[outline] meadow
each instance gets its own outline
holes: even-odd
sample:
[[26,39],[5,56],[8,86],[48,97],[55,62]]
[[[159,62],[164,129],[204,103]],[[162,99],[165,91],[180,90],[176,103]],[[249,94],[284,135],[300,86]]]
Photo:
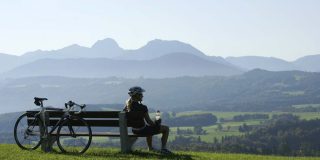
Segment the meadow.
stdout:
[[107,160],[126,160],[130,159],[135,160],[146,159],[151,160],[162,159],[166,159],[197,160],[257,160],[320,160],[320,158],[314,157],[294,157],[272,156],[242,154],[218,153],[197,152],[187,151],[175,151],[174,155],[162,155],[158,153],[152,152],[148,152],[144,150],[137,150],[133,152],[128,154],[124,154],[120,153],[118,149],[110,148],[99,148],[91,147],[86,153],[82,155],[78,155],[62,154],[58,152],[48,153],[41,152],[40,150],[30,151],[21,150],[17,145],[11,144],[0,144],[0,159],[3,160],[44,160],[42,159],[49,160],[98,160],[102,159]]
[[[267,114],[269,115],[269,119],[271,119],[273,115],[286,114],[292,114],[297,116],[301,119],[303,119],[307,120],[320,118],[320,113],[318,112],[216,112],[196,111],[193,111],[189,112],[181,112],[176,114],[176,116],[185,116],[199,114],[210,113],[214,115],[218,118],[218,122],[218,123],[217,124],[209,126],[201,127],[208,133],[204,135],[183,135],[186,137],[193,137],[197,138],[200,137],[201,141],[209,142],[209,143],[213,142],[216,137],[219,141],[223,136],[242,135],[244,134],[243,132],[239,132],[239,126],[243,125],[244,123],[249,126],[255,126],[260,125],[266,120],[258,119],[249,120],[238,122],[219,122],[221,118],[227,119],[231,119],[235,116],[237,115],[252,114]],[[170,135],[169,140],[174,140],[175,136],[177,136],[177,128],[186,130],[187,129],[193,130],[192,129],[194,128],[191,126],[187,127],[171,127],[170,130]],[[220,125],[224,128],[222,130],[218,130],[218,124],[222,124]]]

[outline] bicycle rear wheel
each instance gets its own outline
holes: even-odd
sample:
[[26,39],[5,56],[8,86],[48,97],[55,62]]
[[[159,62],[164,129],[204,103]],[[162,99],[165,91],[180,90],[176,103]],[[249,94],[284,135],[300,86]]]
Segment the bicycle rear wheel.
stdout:
[[62,152],[69,153],[84,153],[89,147],[91,143],[92,137],[92,133],[91,128],[84,119],[76,117],[71,117],[73,118],[64,121],[59,127],[57,133],[57,143],[59,148]]
[[29,123],[28,120],[27,113],[21,115],[17,120],[14,127],[14,138],[16,142],[17,145],[21,148],[27,150],[32,150],[36,149],[40,146],[41,142],[40,130],[39,123],[41,122],[40,119],[36,118],[29,118]]

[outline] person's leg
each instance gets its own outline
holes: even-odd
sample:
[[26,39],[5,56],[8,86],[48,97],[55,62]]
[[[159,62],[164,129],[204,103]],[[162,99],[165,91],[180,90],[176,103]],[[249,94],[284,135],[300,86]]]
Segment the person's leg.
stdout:
[[160,133],[162,133],[161,142],[162,144],[161,149],[166,149],[166,146],[169,134],[169,127],[164,125],[161,125],[160,129]]
[[147,138],[146,136],[146,139],[148,147],[149,150],[153,150],[152,143],[152,136],[148,136]]

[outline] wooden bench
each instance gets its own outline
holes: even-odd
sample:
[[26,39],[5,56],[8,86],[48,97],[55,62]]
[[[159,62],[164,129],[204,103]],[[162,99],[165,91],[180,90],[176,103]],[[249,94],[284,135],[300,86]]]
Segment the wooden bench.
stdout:
[[[127,117],[134,116],[142,116],[143,113],[140,112],[136,113],[129,113],[121,111],[84,111],[76,116],[86,119],[84,120],[92,127],[119,127],[120,133],[100,132],[92,132],[92,136],[111,137],[120,137],[121,148],[121,152],[126,153],[132,151],[132,146],[138,137],[147,137],[144,135],[136,135],[128,132],[128,127],[131,127],[134,122],[130,121],[131,122],[127,121]],[[48,110],[44,110],[41,114],[41,118],[47,126],[54,126],[64,113],[63,111]],[[55,141],[55,135],[54,133],[45,137],[44,134],[44,126],[40,125],[40,133],[42,130],[41,137],[42,141],[41,143],[41,147],[43,151],[48,152],[52,151],[52,146]],[[39,111],[27,111],[28,119],[32,121],[32,119],[36,113],[39,113]]]

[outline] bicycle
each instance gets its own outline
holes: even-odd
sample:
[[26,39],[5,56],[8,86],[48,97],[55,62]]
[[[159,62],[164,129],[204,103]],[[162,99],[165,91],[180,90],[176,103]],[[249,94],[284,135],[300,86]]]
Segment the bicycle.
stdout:
[[[91,143],[92,137],[92,133],[91,128],[83,118],[77,116],[87,105],[80,105],[74,102],[70,101],[65,104],[65,110],[58,108],[44,107],[42,102],[49,99],[45,98],[41,98],[35,97],[34,102],[36,105],[41,107],[41,111],[40,111],[34,115],[34,118],[28,118],[28,113],[25,113],[18,118],[15,124],[14,131],[14,137],[17,144],[21,149],[28,150],[34,150],[38,148],[41,144],[42,136],[46,137],[49,135],[57,136],[56,137],[57,144],[61,152],[68,153],[84,153],[89,147]],[[41,117],[41,113],[46,110],[55,110],[62,111],[63,113],[62,117],[57,121],[55,125],[49,130],[47,125],[43,121]],[[40,126],[44,126],[44,135],[41,136],[41,130]],[[76,107],[80,107],[80,111],[75,111]],[[58,130],[55,132],[56,128]]]

